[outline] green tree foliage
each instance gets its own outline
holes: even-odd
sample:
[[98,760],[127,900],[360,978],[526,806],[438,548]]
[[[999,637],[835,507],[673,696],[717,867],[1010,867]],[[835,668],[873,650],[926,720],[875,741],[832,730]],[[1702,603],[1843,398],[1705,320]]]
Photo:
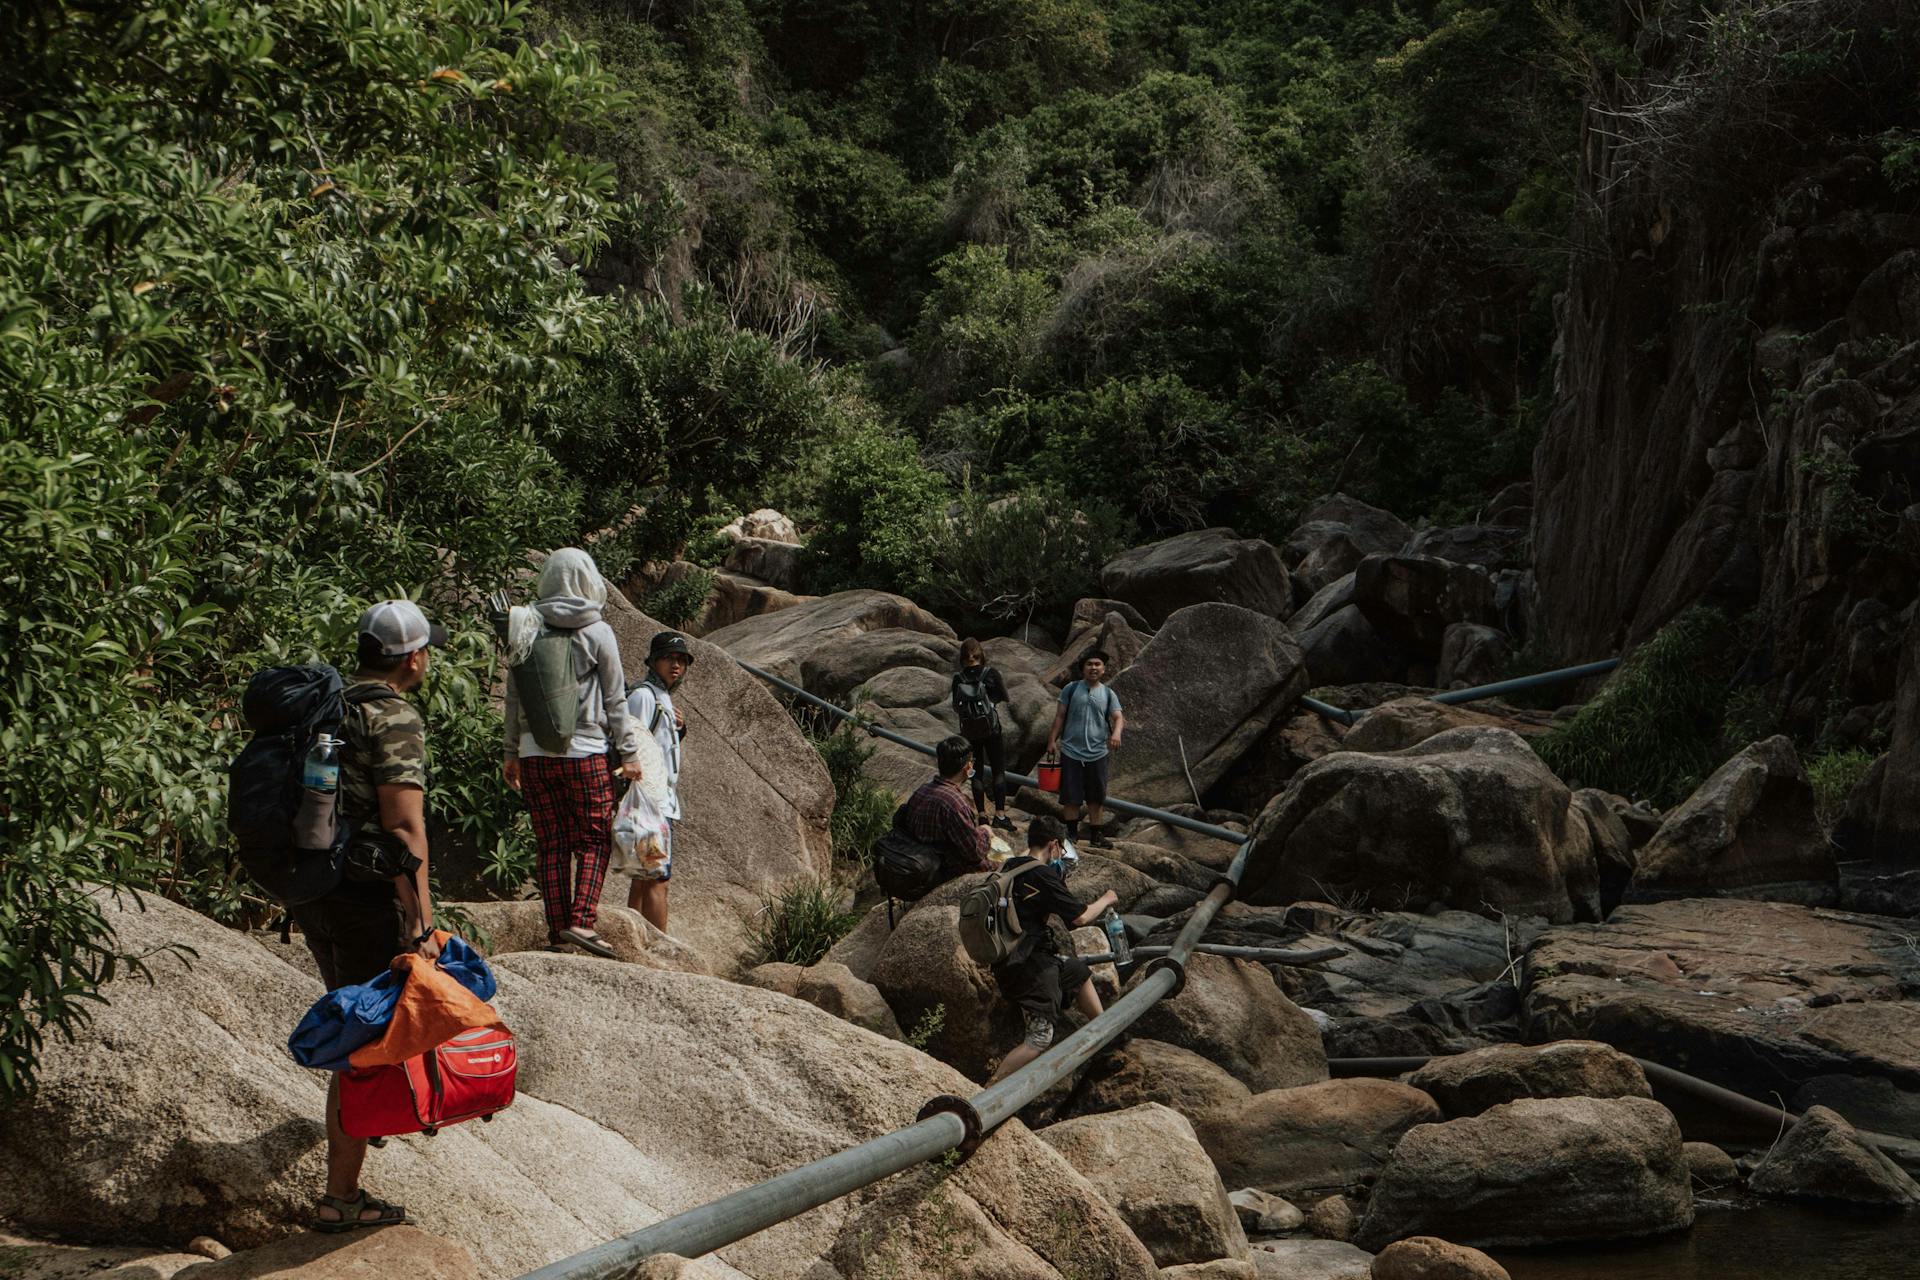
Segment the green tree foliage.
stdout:
[[923,466],[915,442],[876,423],[860,424],[826,449],[814,509],[819,527],[808,544],[802,567],[810,590],[823,593],[862,585],[911,594],[926,578],[932,534],[947,499],[947,485]]
[[[23,1088],[45,1028],[70,1029],[100,982],[128,963],[83,885],[158,887],[229,919],[260,918],[260,906],[226,866],[223,765],[239,744],[235,692],[260,664],[345,654],[353,618],[369,597],[420,592],[431,611],[457,624],[481,588],[571,521],[570,487],[513,413],[557,383],[603,313],[573,268],[599,245],[612,171],[565,144],[618,98],[592,56],[571,42],[524,43],[519,9],[487,0],[398,0],[381,6],[325,0],[105,0],[84,6],[29,0],[0,17],[13,68],[0,91],[0,522],[9,532],[0,556],[0,772],[7,784],[0,870],[0,1087]],[[428,699],[441,751],[433,804],[495,834],[505,825],[457,781],[498,758],[476,726],[486,715],[487,647],[467,642],[443,655]]]
[[930,550],[931,564],[922,597],[929,606],[955,618],[966,631],[1001,631],[1012,622],[1033,622],[1046,628],[1064,627],[1075,600],[1098,593],[1100,567],[1126,545],[1126,522],[1116,509],[1100,502],[1077,502],[1069,492],[1035,488],[995,501],[971,490],[963,495],[953,515],[937,531]]

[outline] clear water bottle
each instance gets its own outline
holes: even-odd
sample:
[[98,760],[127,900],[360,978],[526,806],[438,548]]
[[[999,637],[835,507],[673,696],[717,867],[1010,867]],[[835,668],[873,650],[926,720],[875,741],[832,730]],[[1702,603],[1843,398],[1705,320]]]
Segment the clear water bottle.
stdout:
[[1080,859],[1079,853],[1073,841],[1069,838],[1062,841],[1062,852],[1055,864],[1063,879],[1069,878],[1077,867]]
[[1125,924],[1116,910],[1109,908],[1104,917],[1103,925],[1115,964],[1127,963],[1130,957],[1130,945]]
[[341,740],[323,732],[318,736],[303,763],[301,796],[294,820],[293,839],[295,847],[306,849],[327,849],[332,847],[335,835]]

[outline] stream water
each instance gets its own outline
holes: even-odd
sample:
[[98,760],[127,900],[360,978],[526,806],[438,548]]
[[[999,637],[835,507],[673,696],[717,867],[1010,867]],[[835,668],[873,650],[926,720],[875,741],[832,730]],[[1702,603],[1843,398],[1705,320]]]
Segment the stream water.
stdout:
[[1490,1250],[1515,1280],[1909,1280],[1920,1275],[1920,1211],[1889,1215],[1777,1203],[1702,1199],[1697,1202],[1697,1220],[1692,1230],[1652,1242],[1572,1250]]

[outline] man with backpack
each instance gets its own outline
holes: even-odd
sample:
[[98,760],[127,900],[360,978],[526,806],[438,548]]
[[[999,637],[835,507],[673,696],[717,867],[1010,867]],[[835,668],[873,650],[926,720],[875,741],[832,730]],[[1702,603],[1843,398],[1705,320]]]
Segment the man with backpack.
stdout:
[[[330,893],[289,908],[329,990],[371,981],[404,952],[436,959],[425,818],[426,757],[424,719],[404,695],[419,688],[429,667],[431,649],[446,644],[446,633],[409,600],[386,600],[364,611],[358,626],[358,668],[346,687],[339,775],[339,811],[351,829],[343,878]],[[339,1122],[339,1076],[330,1082],[327,1106],[327,1188],[313,1219],[315,1229],[334,1232],[407,1221],[405,1208],[374,1198],[358,1185],[368,1140],[347,1137]]]
[[1059,820],[1041,814],[1029,823],[1026,853],[1011,858],[961,905],[961,937],[968,951],[976,960],[989,965],[1002,995],[1021,1010],[1025,1024],[1025,1039],[1005,1055],[989,1082],[995,1082],[1037,1058],[1053,1043],[1056,1026],[1069,996],[1085,1018],[1097,1017],[1103,1010],[1086,961],[1058,954],[1048,921],[1056,918],[1069,928],[1091,924],[1118,899],[1111,889],[1089,904],[1083,903],[1071,892],[1055,862],[1061,856],[1066,833]]
[[1081,805],[1087,805],[1091,845],[1105,847],[1111,842],[1102,825],[1111,762],[1109,752],[1121,745],[1124,723],[1120,698],[1105,681],[1108,656],[1097,648],[1081,660],[1081,679],[1069,683],[1061,692],[1048,742],[1048,755],[1061,757],[1061,799],[1069,838],[1078,839]]
[[913,840],[939,851],[941,865],[939,882],[969,873],[993,870],[987,856],[991,837],[987,828],[976,824],[966,788],[972,772],[972,748],[965,738],[955,735],[943,739],[936,747],[937,775],[920,786],[897,812],[895,826]]
[[673,694],[693,663],[693,652],[686,638],[677,632],[664,631],[652,636],[648,658],[648,675],[628,696],[628,714],[633,723],[658,746],[665,768],[665,799],[660,814],[668,821],[667,852],[664,862],[634,874],[629,887],[629,907],[638,911],[656,928],[665,933],[668,923],[668,889],[672,868],[672,830],[682,815],[678,786],[682,763],[682,743],[687,731],[686,719],[675,703]]

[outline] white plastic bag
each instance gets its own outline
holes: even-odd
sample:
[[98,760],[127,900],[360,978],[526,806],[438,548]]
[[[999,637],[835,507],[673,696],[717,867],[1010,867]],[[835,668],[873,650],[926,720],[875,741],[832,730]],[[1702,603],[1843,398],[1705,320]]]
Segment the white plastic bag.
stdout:
[[609,870],[615,873],[637,875],[656,871],[668,856],[669,827],[666,820],[640,785],[629,786],[615,814],[612,831],[613,850]]

